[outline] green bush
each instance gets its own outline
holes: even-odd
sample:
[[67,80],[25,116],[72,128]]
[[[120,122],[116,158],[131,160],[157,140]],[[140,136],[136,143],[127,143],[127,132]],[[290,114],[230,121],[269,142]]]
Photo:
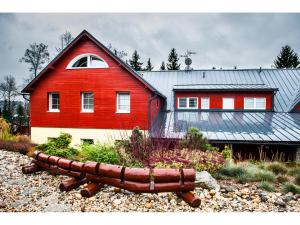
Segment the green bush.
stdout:
[[218,173],[223,176],[232,177],[234,178],[241,177],[248,175],[247,170],[244,168],[243,167],[229,164],[227,164],[219,170]]
[[225,145],[224,151],[223,149],[221,153],[222,154],[225,160],[230,160],[232,157],[232,151],[229,147],[228,145]]
[[45,154],[57,156],[70,159],[72,160],[76,160],[78,152],[78,150],[74,148],[67,148],[61,149],[53,147],[49,148],[49,146],[45,152]]
[[300,175],[300,167],[295,168],[291,169],[288,173],[288,175],[293,176],[295,176]]
[[264,182],[260,182],[257,187],[266,191],[270,192],[274,192],[275,190],[274,186],[268,182],[262,181]]
[[79,158],[83,161],[92,161],[104,163],[115,164],[120,164],[120,157],[118,153],[114,147],[103,145],[82,145],[81,148],[79,155]]
[[183,148],[196,149],[203,150],[203,151],[207,150],[208,144],[207,140],[200,131],[196,128],[189,128],[186,135],[185,136],[179,143],[180,147]]
[[286,174],[288,170],[287,169],[282,163],[274,162],[276,163],[271,163],[271,164],[267,166],[267,170],[271,171],[275,174],[277,175],[280,174]]
[[56,138],[50,141],[53,143],[56,148],[62,148],[60,149],[68,148],[69,144],[71,143],[72,137],[70,134],[65,133],[61,133],[58,138]]
[[300,175],[298,174],[295,178],[294,182],[296,185],[300,185]]
[[251,175],[253,181],[265,181],[274,182],[275,180],[275,175],[271,172],[262,170],[260,171],[259,171]]
[[291,183],[286,183],[282,185],[283,192],[285,193],[292,192],[294,194],[300,194],[300,187]]

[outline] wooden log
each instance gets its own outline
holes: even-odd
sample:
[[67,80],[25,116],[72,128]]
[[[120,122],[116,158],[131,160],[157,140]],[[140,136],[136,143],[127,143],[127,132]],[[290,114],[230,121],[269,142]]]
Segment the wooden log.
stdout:
[[35,159],[37,159],[38,154],[40,154],[42,152],[37,150],[33,152],[32,157]]
[[64,158],[61,158],[57,161],[57,165],[60,167],[64,169],[68,169],[69,171],[72,161]]
[[153,169],[154,182],[157,183],[177,182],[181,181],[180,180],[181,174],[179,169]]
[[83,197],[87,197],[88,198],[94,196],[104,185],[100,183],[89,183],[85,188],[80,191],[80,193]]
[[181,198],[190,205],[190,206],[195,208],[200,206],[201,202],[200,198],[192,193],[193,192],[176,192],[177,196]]
[[125,168],[124,176],[124,180],[127,181],[134,181],[144,183],[149,183],[150,181],[150,169],[146,168]]
[[183,185],[179,182],[175,183],[154,183],[154,189],[150,192],[171,192],[186,191],[190,191],[194,190],[195,186],[193,182],[185,182]]
[[67,192],[80,186],[81,185],[85,184],[87,181],[87,179],[86,178],[80,179],[73,178],[69,178],[69,179],[64,180],[60,183],[59,187],[60,191],[65,191]]
[[36,160],[32,160],[33,163],[37,165],[43,169],[47,170],[57,168],[57,167],[45,162]]
[[181,172],[182,176],[183,182],[188,181],[194,182],[195,180],[195,175],[196,177],[195,172],[195,170],[193,169],[182,169],[182,174]]
[[23,166],[22,169],[22,173],[25,174],[29,174],[34,173],[41,170],[36,164],[30,164],[32,165]]
[[83,171],[84,172],[96,175],[98,174],[98,168],[100,164],[101,163],[93,162],[88,162],[84,163],[84,165],[82,169]]
[[83,171],[84,163],[76,161],[72,161],[72,162],[70,166],[70,170],[75,171],[82,172]]
[[48,159],[50,156],[41,152],[41,153],[38,154],[36,159],[39,161],[44,162],[48,162]]
[[60,159],[60,157],[54,156],[50,156],[48,159],[48,163],[53,165],[57,165],[57,164]]
[[113,178],[117,178],[121,179],[122,168],[123,168],[122,166],[106,164],[100,164],[98,171],[98,174],[101,176],[109,177]]

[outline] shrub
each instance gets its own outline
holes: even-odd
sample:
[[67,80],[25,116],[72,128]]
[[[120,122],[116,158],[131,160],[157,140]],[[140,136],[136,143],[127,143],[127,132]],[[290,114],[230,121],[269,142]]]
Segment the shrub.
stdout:
[[300,167],[296,167],[298,168],[291,169],[288,173],[288,175],[293,176],[295,176],[300,175]]
[[300,187],[291,183],[286,183],[282,185],[282,189],[284,193],[292,192],[294,194],[300,194]]
[[31,142],[29,137],[26,135],[18,135],[15,137],[15,141],[17,142],[26,143],[30,143]]
[[0,139],[4,141],[6,141],[11,140],[11,136],[12,136],[10,132],[10,128],[8,123],[4,118],[0,117]]
[[290,181],[289,180],[287,176],[283,175],[278,175],[280,176],[277,176],[276,180],[278,181],[276,182],[283,183]]
[[266,191],[270,192],[274,192],[275,190],[274,186],[268,182],[262,181],[264,182],[260,182],[257,187]]
[[271,164],[267,166],[267,170],[272,171],[273,173],[277,175],[280,174],[285,174],[287,173],[287,169],[283,164],[276,162],[275,163],[271,163]]
[[120,157],[118,153],[114,147],[103,145],[82,145],[81,148],[79,155],[79,158],[83,161],[92,161],[105,163],[116,164],[120,164]]
[[295,177],[294,182],[296,185],[300,185],[300,175],[299,174]]
[[0,149],[4,149],[8,151],[18,152],[22,154],[26,154],[29,148],[31,148],[33,145],[29,143],[24,143],[12,141],[4,141],[0,140]]
[[228,145],[225,145],[224,151],[223,149],[221,153],[222,154],[225,160],[230,160],[232,157],[232,151],[229,147]]
[[203,151],[207,150],[208,144],[207,140],[200,131],[196,128],[189,128],[186,135],[185,135],[184,139],[179,142],[180,147],[183,148],[196,149],[203,150]]
[[238,174],[236,177],[236,178],[238,182],[243,184],[248,182],[252,180],[248,173],[240,173],[242,174]]
[[232,164],[226,164],[225,166],[221,168],[218,172],[219,174],[224,176],[238,178],[236,177],[240,177],[247,176],[248,174],[246,169],[240,166],[230,165]]
[[139,161],[133,157],[132,156],[132,155],[126,152],[124,148],[122,148],[116,147],[116,151],[118,152],[120,159],[120,164],[124,166],[132,167],[136,167],[140,168],[144,167],[143,163]]
[[74,148],[48,148],[45,152],[46,154],[51,155],[57,156],[70,159],[73,160],[75,160],[77,158],[78,150]]
[[260,170],[262,171],[259,171],[251,175],[253,181],[266,181],[273,182],[275,181],[275,177],[273,173],[268,171]]
[[70,134],[66,133],[61,133],[58,138],[53,139],[49,142],[52,142],[55,147],[58,148],[65,149],[63,148],[68,148],[70,143],[71,143],[72,137]]

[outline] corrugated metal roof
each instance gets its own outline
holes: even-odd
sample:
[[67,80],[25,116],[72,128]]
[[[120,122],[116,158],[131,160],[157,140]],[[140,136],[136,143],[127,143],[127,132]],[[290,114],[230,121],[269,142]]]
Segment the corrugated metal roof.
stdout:
[[277,88],[269,87],[268,85],[262,84],[190,84],[186,85],[175,85],[173,86],[173,90],[265,90],[263,91],[270,90],[277,90]]
[[300,87],[293,102],[290,108],[290,110],[293,110],[299,103],[300,105]]
[[172,110],[174,109],[173,89],[175,85],[253,85],[265,85],[274,88],[279,88],[274,98],[274,108],[276,112],[289,112],[293,104],[300,89],[300,69],[244,69],[246,70],[238,69],[236,70],[203,70],[181,71],[146,71],[140,72],[143,78],[159,90],[164,95],[167,97],[167,109]]
[[296,144],[300,143],[300,113],[283,113],[261,112],[203,112],[180,111],[176,112],[161,113],[161,120],[157,121],[152,131],[154,137],[176,138],[180,138],[184,136],[189,127],[197,127],[210,141],[231,142],[257,142],[255,143],[264,142],[273,143],[282,142]]

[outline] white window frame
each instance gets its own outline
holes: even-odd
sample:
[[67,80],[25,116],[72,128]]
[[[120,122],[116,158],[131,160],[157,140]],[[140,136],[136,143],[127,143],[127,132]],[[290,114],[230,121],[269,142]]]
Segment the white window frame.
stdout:
[[[94,111],[94,93],[92,92],[81,92],[81,112],[86,113],[93,113]],[[93,94],[93,109],[84,109],[84,94]]]
[[[222,100],[222,109],[225,110],[234,110],[235,108],[235,101],[234,97],[223,97]],[[233,107],[232,108],[226,107],[225,107],[224,103],[226,102],[223,100],[228,99],[233,100]]]
[[[116,113],[122,113],[127,114],[125,113],[130,113],[131,109],[131,96],[130,92],[117,92],[116,99],[117,97],[116,102]],[[121,110],[118,108],[119,104],[119,95],[121,94],[128,94],[129,96],[129,110]]]
[[[178,97],[178,109],[198,109],[198,97]],[[179,105],[180,99],[186,99],[187,103],[187,107],[180,107],[180,103]],[[191,99],[196,99],[196,106],[194,107],[190,107],[189,100]]]
[[[58,92],[49,92],[48,95],[48,112],[60,112],[60,96]],[[53,109],[52,106],[53,106],[52,103],[52,95],[54,94],[58,94],[59,98],[58,96],[59,100],[58,99],[59,103],[59,108],[57,109]]]
[[[87,69],[104,68],[109,68],[109,67],[107,63],[104,59],[99,56],[95,54],[89,53],[85,53],[87,54],[82,54],[77,56],[70,61],[66,68],[67,69]],[[104,64],[104,66],[102,67],[93,67],[91,66],[90,57],[92,56],[96,57],[102,60]],[[72,67],[73,64],[78,60],[84,57],[87,57],[87,67]]]
[[[266,97],[244,97],[244,109],[249,110],[266,110]],[[254,107],[252,108],[246,107],[246,100],[249,99],[253,99],[254,103]],[[263,99],[264,101],[264,107],[258,108],[257,105],[257,100],[259,99]]]
[[[201,97],[201,109],[206,109],[204,110],[209,109],[210,109],[210,98],[208,97]],[[203,107],[203,99],[208,99],[208,107]]]

